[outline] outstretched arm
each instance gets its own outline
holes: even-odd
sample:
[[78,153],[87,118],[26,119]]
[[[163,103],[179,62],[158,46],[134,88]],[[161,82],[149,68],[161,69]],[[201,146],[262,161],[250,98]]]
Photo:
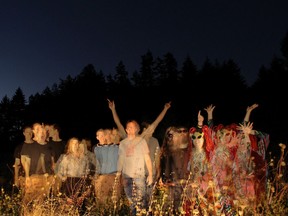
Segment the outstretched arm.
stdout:
[[107,99],[108,101],[108,105],[110,109],[112,112],[113,119],[119,131],[121,138],[124,139],[127,135],[124,127],[120,121],[118,114],[117,114],[115,105],[114,101],[109,101],[111,100]]

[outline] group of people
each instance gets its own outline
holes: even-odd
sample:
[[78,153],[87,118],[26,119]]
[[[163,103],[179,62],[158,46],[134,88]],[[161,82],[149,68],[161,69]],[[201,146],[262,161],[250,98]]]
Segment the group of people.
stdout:
[[[116,205],[123,193],[129,201],[132,215],[143,210],[148,210],[156,190],[164,187],[168,198],[163,207],[175,212],[185,209],[186,213],[197,212],[204,213],[200,206],[207,205],[212,194],[220,194],[217,198],[222,207],[218,210],[226,213],[232,209],[228,204],[229,200],[240,199],[250,201],[254,201],[265,194],[266,173],[265,153],[269,143],[269,135],[253,129],[253,124],[249,122],[251,111],[258,107],[258,103],[248,107],[242,124],[220,125],[214,125],[213,118],[213,111],[215,106],[211,105],[206,108],[207,116],[207,124],[204,123],[204,118],[199,110],[197,126],[188,127],[180,126],[170,126],[166,131],[161,145],[153,135],[157,127],[164,117],[171,106],[170,102],[165,104],[163,109],[153,122],[144,122],[140,125],[136,120],[129,120],[124,128],[117,113],[114,101],[107,101],[117,128],[109,129],[97,129],[96,134],[97,144],[92,146],[90,140],[73,137],[66,142],[60,138],[60,128],[56,125],[45,125],[38,123],[23,129],[25,139],[22,145],[15,149],[15,185],[23,187],[28,194],[29,188],[35,188],[33,179],[45,176],[46,184],[50,185],[54,192],[62,192],[67,202],[81,206],[85,198],[94,192],[97,203],[104,205],[111,202]],[[22,167],[24,171],[23,181],[19,180],[19,171]]]
[[[253,129],[253,123],[249,122],[251,111],[258,107],[258,104],[248,105],[244,119],[240,124],[221,125],[214,125],[213,120],[213,111],[215,106],[211,105],[205,108],[208,117],[205,125],[204,118],[199,110],[198,117],[198,122],[197,126],[185,129],[174,127],[169,127],[166,131],[162,146],[161,156],[163,173],[160,183],[167,186],[169,195],[165,204],[169,206],[174,205],[174,211],[181,209],[189,214],[193,213],[201,215],[216,215],[220,214],[229,215],[236,215],[236,211],[233,208],[234,199],[245,205],[255,203],[255,207],[265,196],[266,190],[267,173],[266,152],[269,142],[269,135],[265,133]],[[214,206],[216,202],[220,204],[216,214],[214,208],[210,209],[210,203]]]

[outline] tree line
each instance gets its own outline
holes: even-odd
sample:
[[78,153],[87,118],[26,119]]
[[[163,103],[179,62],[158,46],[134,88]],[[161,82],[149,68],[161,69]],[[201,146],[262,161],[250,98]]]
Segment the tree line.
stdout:
[[29,96],[28,101],[19,86],[12,98],[4,96],[0,103],[0,140],[2,147],[1,162],[13,159],[14,148],[23,140],[22,128],[27,125],[31,125],[35,122],[41,122],[50,124],[57,123],[62,128],[61,135],[66,140],[73,136],[81,138],[89,138],[95,143],[95,133],[97,129],[115,127],[112,116],[107,104],[107,98],[115,101],[117,111],[123,124],[130,119],[135,119],[139,121],[153,121],[160,112],[166,102],[172,101],[171,108],[155,132],[155,136],[160,139],[160,143],[166,128],[172,125],[195,126],[197,122],[197,114],[200,109],[205,117],[204,108],[211,104],[215,105],[214,118],[215,124],[222,124],[239,123],[243,120],[247,107],[256,102],[260,106],[252,113],[251,120],[254,124],[254,129],[270,134],[270,144],[269,149],[278,153],[278,143],[287,143],[287,127],[288,117],[286,113],[286,94],[288,86],[288,32],[281,43],[281,55],[272,59],[269,67],[262,66],[259,70],[257,80],[249,87],[237,64],[231,59],[223,62],[211,61],[208,57],[199,69],[188,55],[184,60],[183,64],[179,66],[172,53],[167,53],[161,57],[154,58],[151,51],[147,51],[141,58],[140,70],[129,73],[121,60],[116,67],[114,74],[104,75],[102,71],[97,71],[91,63],[85,66],[78,76],[73,77],[69,76],[50,87],[46,87],[42,92]]

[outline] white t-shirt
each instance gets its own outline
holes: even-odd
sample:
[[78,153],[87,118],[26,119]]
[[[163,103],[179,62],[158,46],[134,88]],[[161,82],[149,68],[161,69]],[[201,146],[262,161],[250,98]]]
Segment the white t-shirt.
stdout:
[[121,164],[118,167],[118,171],[122,171],[122,173],[132,178],[141,178],[145,177],[145,154],[149,154],[149,149],[146,141],[142,138],[138,136],[139,137],[133,138],[135,139],[130,140],[127,138],[123,139],[120,143],[119,150],[119,160]]

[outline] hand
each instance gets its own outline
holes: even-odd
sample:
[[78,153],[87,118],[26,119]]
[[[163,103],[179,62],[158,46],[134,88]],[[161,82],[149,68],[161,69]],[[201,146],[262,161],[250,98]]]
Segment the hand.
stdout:
[[198,126],[202,126],[203,124],[204,118],[201,114],[201,111],[199,111],[198,114]]
[[171,106],[171,101],[167,103],[166,103],[164,107],[164,108],[169,109]]
[[203,109],[208,113],[212,113],[215,107],[216,106],[213,106],[212,104],[210,105],[206,108]]
[[32,182],[29,176],[25,178],[25,187],[31,187],[32,186]]
[[153,181],[153,176],[152,175],[148,175],[146,182],[148,186],[152,185]]
[[256,103],[252,105],[247,107],[246,111],[249,112],[250,112],[259,106],[259,104],[256,104]]
[[107,98],[109,108],[112,110],[115,109],[115,105],[114,101],[111,101]]
[[243,131],[243,133],[247,134],[251,134],[251,132],[253,128],[253,123],[249,122],[246,124],[239,124],[239,126],[237,126],[237,129]]

